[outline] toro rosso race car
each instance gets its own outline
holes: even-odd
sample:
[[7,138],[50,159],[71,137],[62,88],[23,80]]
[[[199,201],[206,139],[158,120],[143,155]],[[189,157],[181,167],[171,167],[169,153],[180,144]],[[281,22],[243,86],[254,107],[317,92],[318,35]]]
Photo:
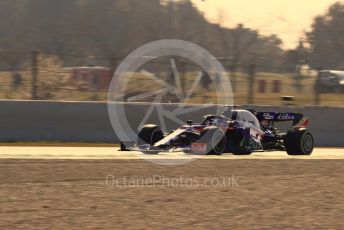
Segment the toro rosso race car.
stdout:
[[[148,154],[155,154],[166,151],[182,151],[186,153],[199,154],[211,154],[220,155],[223,153],[231,153],[237,155],[248,155],[255,151],[285,151],[290,155],[309,155],[313,152],[314,140],[312,135],[306,128],[310,120],[302,115],[304,114],[292,113],[264,112],[259,112],[244,110],[225,111],[222,115],[208,115],[204,117],[204,121],[200,124],[195,124],[191,121],[176,130],[167,133],[163,133],[159,126],[151,124],[144,125],[138,135],[138,139],[133,147],[128,147],[121,143],[121,150],[128,151],[132,150],[139,151]],[[281,132],[275,127],[275,123],[291,121],[292,125],[286,133]]]

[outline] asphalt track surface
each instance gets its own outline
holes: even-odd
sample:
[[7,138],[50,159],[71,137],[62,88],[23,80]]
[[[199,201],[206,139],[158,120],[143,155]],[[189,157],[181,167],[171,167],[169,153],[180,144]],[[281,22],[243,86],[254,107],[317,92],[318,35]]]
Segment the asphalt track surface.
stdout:
[[187,155],[181,152],[164,152],[157,155],[148,155],[138,152],[127,152],[119,151],[119,148],[115,147],[16,147],[10,146],[12,147],[0,146],[0,159],[102,159],[107,160],[128,159],[144,159],[148,160],[161,159],[183,159],[187,160],[196,158],[197,159],[249,159],[344,159],[344,148],[316,148],[311,156],[288,156],[286,152],[279,151],[271,152],[256,152],[248,156],[235,156],[231,154],[224,154],[221,156],[211,156]]

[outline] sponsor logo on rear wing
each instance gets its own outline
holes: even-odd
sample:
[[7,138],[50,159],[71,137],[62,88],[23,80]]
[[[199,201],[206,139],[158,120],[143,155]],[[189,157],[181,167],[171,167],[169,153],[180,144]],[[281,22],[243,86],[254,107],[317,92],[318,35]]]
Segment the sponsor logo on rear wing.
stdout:
[[293,121],[292,127],[293,126],[295,126],[301,124],[305,124],[309,122],[309,118],[304,118],[303,114],[297,113],[287,113],[269,112],[258,112],[257,115],[256,115],[259,121],[265,120],[269,120],[277,122],[292,121]]

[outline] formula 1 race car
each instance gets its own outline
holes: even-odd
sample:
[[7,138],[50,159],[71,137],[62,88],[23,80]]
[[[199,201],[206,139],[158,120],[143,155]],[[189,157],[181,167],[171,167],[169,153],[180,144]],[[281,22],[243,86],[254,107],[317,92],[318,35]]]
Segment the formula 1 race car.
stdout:
[[[138,139],[133,147],[128,147],[121,143],[121,150],[131,150],[140,151],[147,154],[155,154],[166,151],[182,151],[186,153],[199,154],[211,154],[220,155],[223,153],[231,153],[237,155],[248,155],[255,151],[285,151],[290,155],[309,155],[313,152],[314,140],[312,135],[306,128],[310,120],[302,115],[304,114],[290,113],[266,112],[259,112],[244,110],[232,110],[224,112],[222,115],[206,115],[202,124],[195,124],[191,121],[176,130],[164,134],[158,125],[147,124],[143,126],[138,135]],[[278,122],[284,122],[291,121],[292,125],[286,133],[282,133],[274,126]]]

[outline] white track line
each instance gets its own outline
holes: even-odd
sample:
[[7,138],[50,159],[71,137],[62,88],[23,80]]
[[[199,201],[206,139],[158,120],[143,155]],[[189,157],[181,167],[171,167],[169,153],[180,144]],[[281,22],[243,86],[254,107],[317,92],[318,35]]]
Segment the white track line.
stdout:
[[111,160],[120,159],[146,159],[150,160],[159,159],[186,159],[190,158],[209,159],[344,159],[344,148],[316,148],[311,156],[289,156],[284,152],[258,152],[248,156],[235,156],[231,154],[225,154],[221,156],[202,156],[186,155],[180,152],[174,153],[161,153],[158,155],[145,155],[139,152],[121,152],[118,148],[106,147],[12,147],[0,146],[0,159],[74,159],[113,159]]

